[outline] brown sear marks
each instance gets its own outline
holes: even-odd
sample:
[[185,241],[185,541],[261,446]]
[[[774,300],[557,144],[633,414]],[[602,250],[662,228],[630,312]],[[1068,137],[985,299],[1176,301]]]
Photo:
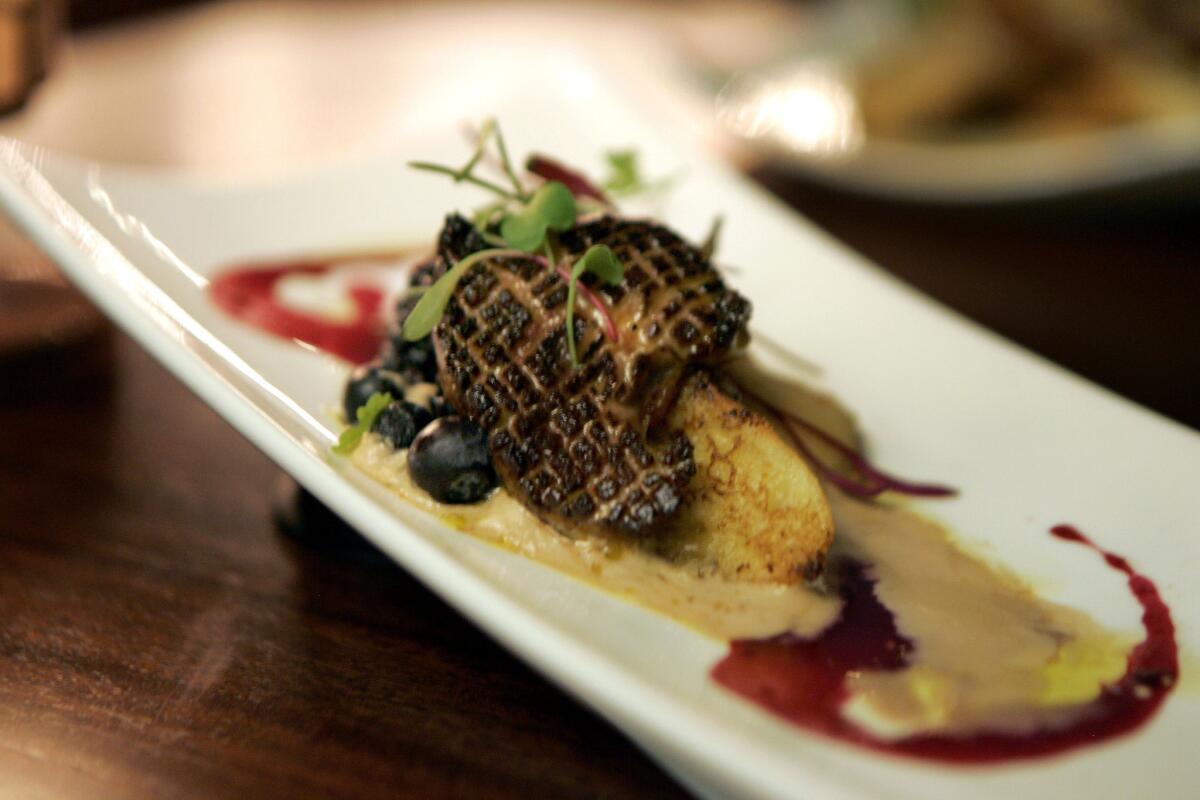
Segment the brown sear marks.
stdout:
[[[625,266],[627,278],[620,286],[592,286],[608,305],[620,335],[616,343],[607,339],[591,313],[576,313],[574,325],[581,367],[571,365],[565,330],[565,282],[532,258],[483,259],[462,277],[433,335],[446,399],[464,416],[486,429],[497,470],[509,491],[544,520],[566,535],[594,532],[643,537],[664,530],[685,503],[696,467],[691,442],[678,426],[665,423],[683,380],[693,366],[716,363],[744,338],[751,305],[724,284],[710,264],[674,233],[655,223],[604,217],[579,225],[559,238],[561,247],[574,258],[596,243],[609,246]],[[439,270],[486,246],[467,221],[452,215],[440,235]]]

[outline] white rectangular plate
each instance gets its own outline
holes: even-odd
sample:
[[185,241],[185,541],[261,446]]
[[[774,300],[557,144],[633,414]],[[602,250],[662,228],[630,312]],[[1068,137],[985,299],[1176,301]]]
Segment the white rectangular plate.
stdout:
[[[465,536],[406,506],[328,453],[344,364],[248,328],[221,315],[206,298],[207,275],[230,262],[430,240],[446,211],[476,204],[472,191],[407,169],[397,155],[262,185],[204,186],[175,177],[71,161],[0,139],[0,199],[5,209],[110,316],[254,443],[391,556],[506,646],[621,727],[686,784],[708,796],[862,798],[1122,798],[1151,789],[1156,797],[1185,797],[1200,784],[1200,696],[1184,685],[1147,728],[1133,736],[1057,758],[986,768],[949,768],[860,751],[783,724],[714,684],[707,675],[726,647],[669,621],[528,561]],[[1055,598],[1082,607],[1112,626],[1138,632],[1138,612],[1118,574],[1046,534],[1053,523],[1072,522],[1156,580],[1173,611],[1184,651],[1194,653],[1200,636],[1200,508],[1192,482],[1200,473],[1200,437],[1016,349],[900,285],[731,172],[683,144],[601,72],[558,51],[505,62],[469,85],[471,94],[401,130],[397,153],[455,163],[462,157],[461,113],[500,112],[512,151],[540,150],[595,170],[605,148],[635,144],[652,172],[683,175],[656,212],[687,236],[700,238],[715,213],[726,214],[722,260],[742,268],[732,281],[756,303],[755,327],[822,368],[824,385],[857,411],[879,463],[909,474],[951,481],[963,490],[961,498],[921,507]]]

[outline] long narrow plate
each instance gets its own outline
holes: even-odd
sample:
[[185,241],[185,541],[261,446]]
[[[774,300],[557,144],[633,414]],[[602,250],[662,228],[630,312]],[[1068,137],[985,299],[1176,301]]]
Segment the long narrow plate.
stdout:
[[[1057,758],[984,769],[946,768],[859,751],[783,724],[714,684],[707,673],[725,646],[648,611],[452,530],[405,505],[328,453],[345,364],[232,322],[211,306],[204,289],[213,270],[234,261],[429,240],[445,211],[474,204],[468,190],[407,170],[399,158],[352,164],[267,185],[219,187],[63,159],[9,140],[0,140],[0,199],[5,209],[110,316],[254,443],[385,551],[507,647],[614,722],[690,786],[712,796],[864,798],[993,798],[1126,797],[1152,786],[1156,797],[1183,797],[1200,784],[1200,762],[1192,752],[1200,734],[1200,696],[1183,686],[1146,730],[1110,744]],[[1010,346],[890,279],[742,180],[661,129],[598,70],[555,52],[498,64],[460,105],[425,112],[401,137],[397,150],[412,156],[456,161],[463,147],[456,131],[462,108],[502,111],[511,148],[546,150],[593,167],[606,146],[636,144],[653,171],[684,176],[657,211],[686,235],[701,236],[715,212],[727,215],[722,258],[742,268],[733,280],[756,304],[755,328],[823,368],[823,383],[857,411],[880,462],[912,474],[949,479],[964,490],[960,499],[922,507],[957,529],[968,547],[983,548],[1055,598],[1081,607],[1113,626],[1137,633],[1138,612],[1119,577],[1085,554],[1045,535],[1052,523],[1072,522],[1155,578],[1173,609],[1183,647],[1193,653],[1200,638],[1200,509],[1190,479],[1200,474],[1200,437]]]

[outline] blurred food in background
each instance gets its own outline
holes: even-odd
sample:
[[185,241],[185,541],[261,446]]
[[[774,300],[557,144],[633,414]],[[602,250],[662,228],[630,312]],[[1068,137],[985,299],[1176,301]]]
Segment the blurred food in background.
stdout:
[[866,135],[888,138],[937,137],[1002,132],[1018,135],[1044,135],[1200,113],[1200,0],[908,0],[914,22],[909,30],[862,61],[854,79]]
[[1111,202],[1162,204],[1200,196],[1200,0],[827,0],[802,4],[793,24],[762,33],[759,58],[714,58],[711,43],[685,43],[693,68],[716,94],[716,119],[750,157],[837,185],[879,195],[953,203],[1021,202],[1089,195]]

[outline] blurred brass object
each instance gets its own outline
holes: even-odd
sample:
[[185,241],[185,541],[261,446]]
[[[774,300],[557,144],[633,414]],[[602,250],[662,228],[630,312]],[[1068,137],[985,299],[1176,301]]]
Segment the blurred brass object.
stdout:
[[59,0],[0,0],[0,113],[12,111],[22,106],[40,80],[47,74],[62,18],[62,7]]

